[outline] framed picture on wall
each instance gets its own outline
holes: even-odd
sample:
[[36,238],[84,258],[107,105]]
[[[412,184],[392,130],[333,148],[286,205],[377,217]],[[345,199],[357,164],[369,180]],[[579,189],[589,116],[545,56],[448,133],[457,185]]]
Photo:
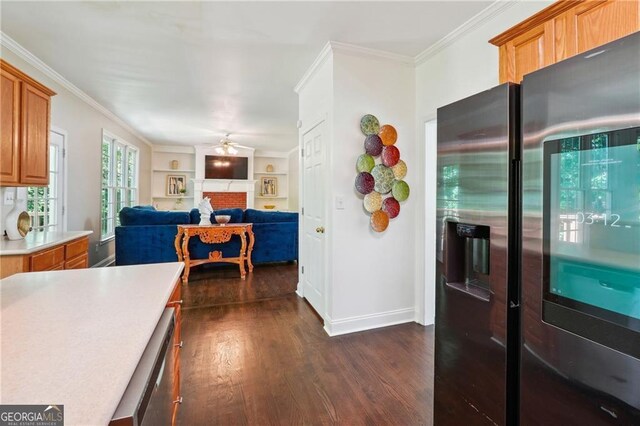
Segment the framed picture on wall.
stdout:
[[261,187],[260,192],[263,197],[277,197],[277,177],[261,177]]
[[186,175],[167,175],[166,190],[166,194],[169,196],[181,196],[185,194],[187,186]]

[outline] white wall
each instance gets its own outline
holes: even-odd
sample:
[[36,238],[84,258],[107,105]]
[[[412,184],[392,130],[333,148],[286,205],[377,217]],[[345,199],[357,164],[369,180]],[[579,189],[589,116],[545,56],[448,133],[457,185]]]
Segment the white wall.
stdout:
[[[104,244],[99,243],[100,237],[101,145],[103,128],[132,144],[138,147],[140,171],[139,178],[139,203],[150,204],[151,148],[140,139],[123,127],[89,105],[78,97],[6,48],[2,48],[2,58],[57,93],[52,99],[51,108],[51,125],[66,131],[68,136],[67,141],[67,215],[68,230],[93,230],[90,240],[89,253],[89,264],[93,265],[115,253],[115,244],[113,240]],[[4,213],[9,210],[3,208],[2,227],[4,228]]]
[[[393,124],[399,135],[397,145],[409,169],[406,181],[419,192],[418,174],[412,160],[415,156],[415,82],[414,67],[411,61],[401,61],[361,49],[332,44],[321,53],[311,76],[301,83],[299,103],[302,135],[320,120],[325,118],[327,187],[325,203],[326,220],[325,249],[326,258],[325,283],[325,329],[333,335],[414,320],[415,247],[414,226],[417,204],[413,195],[402,204],[400,216],[393,219],[385,233],[375,233],[369,225],[370,215],[364,210],[362,197],[354,189],[356,159],[364,152],[363,142],[365,138],[359,127],[360,118],[367,113],[375,114],[383,124]],[[335,197],[344,198],[344,209],[335,209]]]
[[[395,60],[346,52],[340,49],[334,52],[334,67],[333,135],[329,209],[332,219],[330,246],[332,301],[331,323],[328,327],[333,334],[387,324],[412,321],[414,312],[415,254],[414,220],[418,204],[413,194],[401,206],[400,216],[391,220],[388,229],[381,233],[374,232],[369,225],[370,215],[363,209],[363,197],[356,192],[354,187],[356,158],[364,152],[363,144],[365,137],[361,132],[359,125],[362,116],[369,113],[375,115],[381,123],[394,125],[398,133],[396,145],[409,168],[405,180],[415,192],[420,191],[415,156],[415,82],[413,65]],[[344,210],[335,210],[335,196],[344,196]]]
[[498,84],[498,48],[488,43],[488,40],[539,11],[549,5],[551,1],[530,1],[528,2],[517,2],[463,35],[445,48],[417,65],[416,70],[416,101],[417,157],[420,162],[420,175],[415,178],[421,182],[426,182],[423,192],[428,205],[431,200],[431,208],[426,210],[423,220],[418,220],[417,224],[424,223],[424,228],[418,231],[418,259],[432,259],[417,271],[416,302],[418,321],[424,324],[431,324],[435,315],[435,209],[436,189],[435,185],[436,167],[436,145],[425,146],[425,122],[435,118],[437,108],[492,87]]

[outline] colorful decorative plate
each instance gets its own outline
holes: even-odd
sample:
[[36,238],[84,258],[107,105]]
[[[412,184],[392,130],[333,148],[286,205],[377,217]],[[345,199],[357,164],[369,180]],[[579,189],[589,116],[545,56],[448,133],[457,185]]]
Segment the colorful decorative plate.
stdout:
[[392,188],[392,194],[395,199],[400,202],[404,201],[409,197],[410,191],[409,185],[404,181],[398,180],[393,183]]
[[379,120],[374,116],[370,114],[366,114],[361,118],[360,125],[361,130],[363,134],[368,135],[378,135],[380,128]]
[[388,167],[391,167],[397,164],[400,158],[400,153],[397,147],[392,145],[388,146],[384,146],[382,153],[382,164]]
[[383,200],[382,206],[382,210],[387,213],[390,218],[392,219],[398,216],[400,212],[400,204],[394,197],[389,197]]
[[375,165],[375,161],[373,157],[371,155],[367,154],[363,154],[358,157],[356,165],[356,168],[358,172],[371,172],[371,171]]
[[381,209],[383,203],[381,194],[375,191],[373,191],[364,196],[364,209],[371,213]]
[[360,193],[365,195],[369,193],[374,190],[375,180],[371,173],[365,172],[360,172],[356,178],[355,184],[356,190]]
[[392,170],[394,174],[395,179],[400,180],[404,179],[407,173],[407,168],[406,164],[403,160],[399,160],[392,168]]
[[385,231],[388,226],[389,222],[389,217],[386,212],[381,210],[377,210],[372,213],[370,221],[371,226],[373,230],[377,232],[381,232]]
[[375,184],[374,188],[377,193],[386,194],[390,192],[394,181],[393,171],[389,168],[381,164],[378,164],[372,169],[371,174],[375,180]]
[[392,145],[397,141],[397,133],[396,129],[392,126],[387,124],[388,125],[383,125],[380,129],[379,135],[382,141],[385,146]]
[[365,151],[368,154],[375,157],[381,154],[383,149],[383,145],[381,140],[378,135],[371,135],[366,138],[364,143]]

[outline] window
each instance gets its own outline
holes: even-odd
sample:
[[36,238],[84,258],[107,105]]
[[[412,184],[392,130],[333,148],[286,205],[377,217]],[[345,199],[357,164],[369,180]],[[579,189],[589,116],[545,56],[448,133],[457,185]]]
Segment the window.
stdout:
[[136,204],[138,195],[138,152],[135,147],[103,130],[102,149],[102,174],[101,205],[101,240],[105,240],[114,236],[115,227],[119,225],[119,211],[126,206],[132,206]]
[[63,203],[64,173],[63,161],[64,157],[64,135],[53,130],[50,134],[49,161],[49,185],[45,187],[41,186],[37,187],[27,187],[26,191],[27,211],[31,218],[32,232],[60,231],[63,230],[63,221],[64,207]]

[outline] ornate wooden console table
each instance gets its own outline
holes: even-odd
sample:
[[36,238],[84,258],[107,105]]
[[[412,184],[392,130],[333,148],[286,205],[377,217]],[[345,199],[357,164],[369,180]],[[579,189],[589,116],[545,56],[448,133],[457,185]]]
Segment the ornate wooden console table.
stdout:
[[[178,258],[178,261],[183,261],[185,266],[182,278],[183,283],[187,283],[191,267],[203,264],[216,262],[235,263],[239,265],[240,274],[242,279],[245,279],[246,273],[244,264],[246,260],[249,272],[253,272],[253,265],[251,259],[251,255],[255,240],[251,223],[234,223],[222,225],[177,225],[178,231],[175,240],[175,246]],[[207,244],[228,242],[233,235],[239,235],[241,240],[241,246],[239,256],[231,258],[223,258],[221,251],[215,250],[209,253],[208,259],[199,259],[191,260],[188,245],[190,237],[194,236],[198,236],[202,242]],[[249,238],[247,246],[247,234]]]

